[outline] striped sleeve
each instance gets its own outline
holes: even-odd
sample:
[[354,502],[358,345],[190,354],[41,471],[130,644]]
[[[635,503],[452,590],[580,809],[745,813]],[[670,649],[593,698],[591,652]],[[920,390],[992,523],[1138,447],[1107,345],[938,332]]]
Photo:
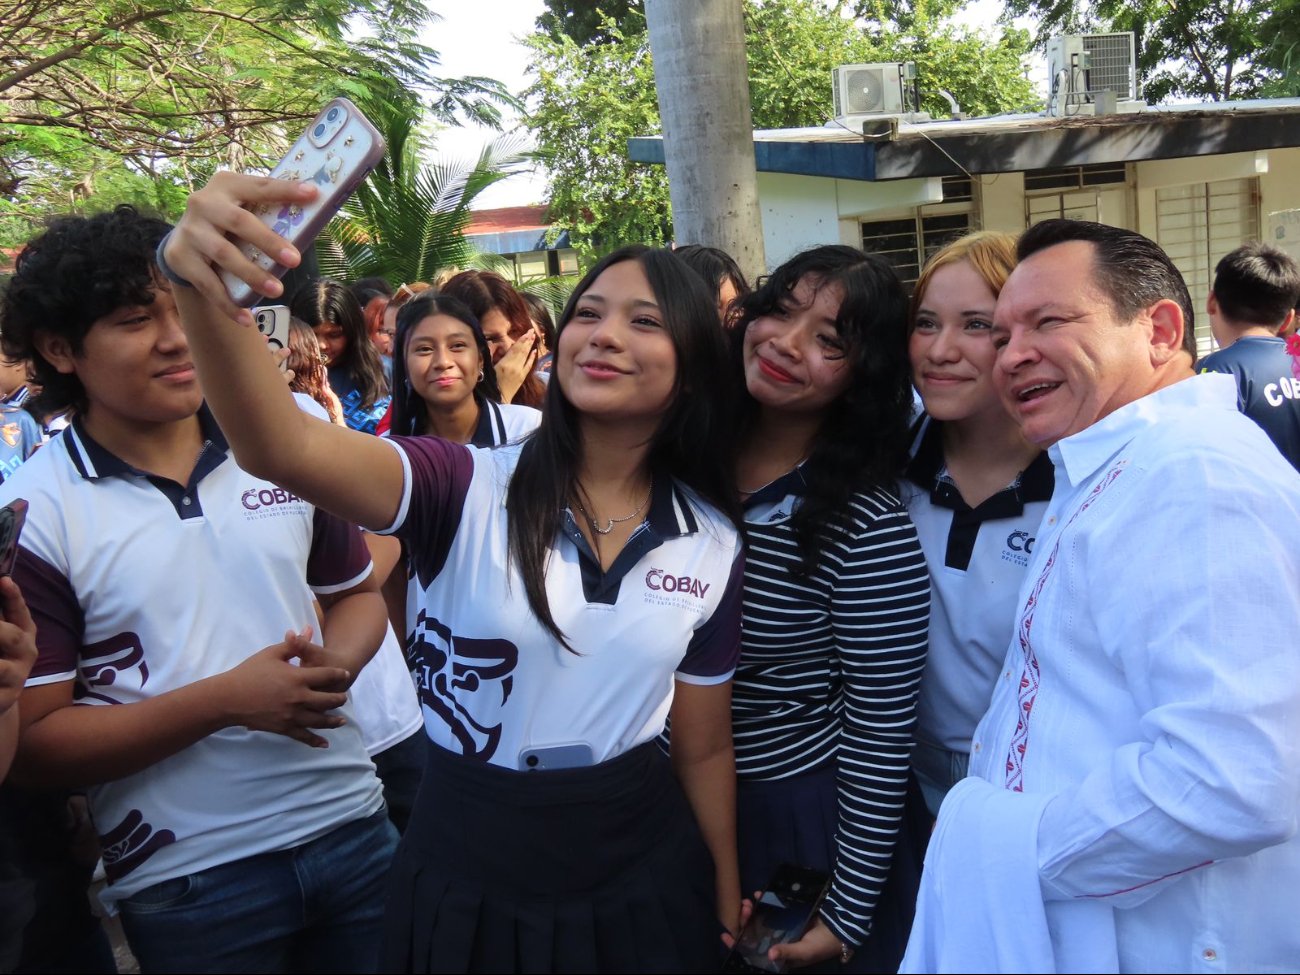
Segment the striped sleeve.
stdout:
[[831,625],[843,683],[843,705],[837,762],[839,803],[838,852],[831,890],[822,908],[823,919],[838,938],[851,945],[863,944],[870,932],[873,910],[889,871],[902,814],[914,727],[917,695],[927,650],[930,596],[928,574],[916,532],[903,508],[889,495],[878,493],[855,497],[852,521],[825,554],[835,579],[831,597]]

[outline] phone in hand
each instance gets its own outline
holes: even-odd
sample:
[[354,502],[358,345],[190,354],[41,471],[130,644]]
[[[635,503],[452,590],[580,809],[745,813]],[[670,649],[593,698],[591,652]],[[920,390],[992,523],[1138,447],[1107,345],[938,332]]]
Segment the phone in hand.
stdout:
[[[337,97],[326,105],[270,173],[273,178],[316,183],[321,191],[315,201],[307,204],[262,204],[252,210],[266,225],[301,251],[310,245],[348,197],[384,156],[385,142],[379,132],[349,100]],[[221,279],[234,302],[245,307],[252,305],[259,296],[250,286],[227,271],[221,271]],[[275,277],[281,277],[287,269],[250,244],[242,244],[241,249],[246,257]]]
[[783,972],[785,967],[768,959],[768,951],[774,946],[798,941],[812,924],[829,887],[830,877],[824,872],[783,863],[777,869],[763,892],[755,902],[751,915],[723,966],[723,972]]
[[[268,349],[274,353],[286,348],[289,344],[291,312],[286,305],[264,305],[252,309],[255,324],[259,333],[266,337]],[[287,358],[280,360],[279,366],[282,372],[287,369]]]
[[17,499],[0,508],[0,577],[11,575],[16,561],[19,539],[25,520],[29,504],[23,499]]

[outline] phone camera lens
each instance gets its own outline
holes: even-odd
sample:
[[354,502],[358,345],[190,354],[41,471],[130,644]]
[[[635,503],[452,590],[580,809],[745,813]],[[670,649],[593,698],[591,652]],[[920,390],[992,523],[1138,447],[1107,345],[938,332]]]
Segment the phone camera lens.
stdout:
[[529,755],[526,759],[526,764],[531,768],[536,767],[539,761],[537,755]]
[[318,137],[322,137],[325,133],[326,129],[325,125],[323,123],[317,125],[314,130],[314,134]]
[[327,120],[333,121],[337,118],[339,114],[339,110],[336,108],[330,110],[327,114]]

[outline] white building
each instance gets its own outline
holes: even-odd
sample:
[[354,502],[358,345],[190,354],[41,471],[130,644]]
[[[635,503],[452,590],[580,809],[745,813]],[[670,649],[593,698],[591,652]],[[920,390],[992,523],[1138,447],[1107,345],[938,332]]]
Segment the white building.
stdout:
[[[1203,311],[1218,258],[1248,239],[1268,239],[1290,246],[1300,225],[1300,212],[1300,99],[1151,107],[1117,114],[1050,116],[1012,115],[976,119],[911,122],[885,115],[867,123],[867,134],[842,126],[754,132],[766,255],[770,266],[811,245],[840,241],[888,256],[906,280],[914,280],[925,257],[952,238],[975,228],[1018,232],[1039,220],[1059,216],[1093,220],[1137,230],[1160,243],[1184,273],[1198,313]],[[663,164],[661,137],[632,138],[629,149],[633,161]],[[1203,349],[1209,349],[1208,319],[1200,313],[1197,330]]]

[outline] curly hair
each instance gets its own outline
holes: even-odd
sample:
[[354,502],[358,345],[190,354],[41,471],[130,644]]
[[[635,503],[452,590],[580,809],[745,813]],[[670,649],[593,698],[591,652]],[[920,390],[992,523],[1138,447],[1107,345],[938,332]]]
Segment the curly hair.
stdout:
[[83,353],[85,337],[96,321],[126,306],[150,306],[158,289],[168,287],[160,278],[155,261],[156,248],[171,226],[126,204],[93,216],[64,216],[53,219],[45,231],[28,242],[16,259],[14,273],[0,301],[0,349],[7,358],[30,360],[34,382],[43,386],[42,404],[57,412],[71,406],[81,412],[87,408],[85,390],[76,375],[61,373],[38,352],[37,339],[41,333],[66,340],[74,356]]
[[[894,490],[906,456],[909,425],[913,407],[906,336],[907,296],[897,273],[884,259],[841,244],[810,248],[790,259],[761,281],[755,291],[742,300],[738,325],[731,333],[734,369],[743,377],[743,339],[750,322],[777,310],[806,277],[815,289],[838,288],[843,295],[834,327],[845,344],[853,379],[844,393],[828,406],[803,469],[806,495],[791,520],[804,574],[812,570],[828,532],[834,530],[848,514],[848,501],[853,493],[876,488]],[[749,395],[743,397],[742,441],[757,416],[758,403]]]

